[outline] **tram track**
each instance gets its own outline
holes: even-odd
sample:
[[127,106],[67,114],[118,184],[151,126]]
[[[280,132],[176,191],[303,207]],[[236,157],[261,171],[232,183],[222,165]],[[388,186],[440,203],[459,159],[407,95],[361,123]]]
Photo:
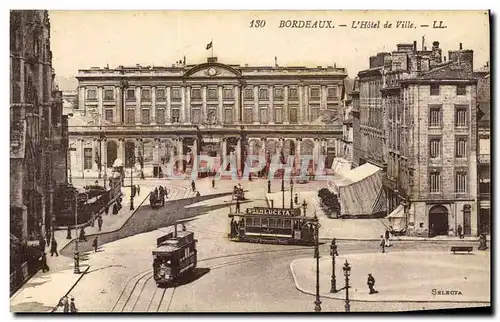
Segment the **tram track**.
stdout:
[[[170,308],[177,286],[162,288],[157,287],[156,283],[152,283],[153,274],[153,270],[150,268],[137,273],[129,280],[119,296],[118,299],[113,307],[112,312],[168,312]],[[251,256],[277,253],[284,254],[297,251],[311,250],[309,247],[298,247],[290,249],[270,250],[255,251],[242,253],[224,255],[211,257],[198,260],[198,263],[206,262],[228,258]],[[211,270],[215,270],[231,266],[243,264],[259,260],[261,258],[244,258],[237,260],[232,260],[220,263],[215,263],[206,267]],[[144,299],[142,298],[144,291],[149,284],[154,286],[154,290],[151,296]],[[146,301],[145,310],[136,310],[139,303]],[[168,303],[164,303],[166,292],[172,292],[168,298]],[[165,307],[166,311],[161,311],[162,307]]]

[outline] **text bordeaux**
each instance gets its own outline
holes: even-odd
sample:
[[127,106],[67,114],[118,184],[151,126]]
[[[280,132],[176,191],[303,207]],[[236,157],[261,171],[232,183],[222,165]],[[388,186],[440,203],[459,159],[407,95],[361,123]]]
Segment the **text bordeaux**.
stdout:
[[322,29],[335,28],[332,20],[280,20],[279,28],[313,28]]

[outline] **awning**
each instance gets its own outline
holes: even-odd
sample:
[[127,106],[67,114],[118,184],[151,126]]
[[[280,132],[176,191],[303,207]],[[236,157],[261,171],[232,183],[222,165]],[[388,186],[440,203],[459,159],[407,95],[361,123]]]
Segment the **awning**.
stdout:
[[345,159],[339,157],[335,157],[332,163],[331,169],[335,175],[344,175],[350,171],[351,171],[351,162]]
[[403,218],[405,217],[404,210],[404,206],[402,205],[400,205],[394,209],[386,218]]
[[348,216],[369,216],[385,212],[386,208],[385,195],[382,185],[382,169],[372,164],[366,163],[361,166],[349,171],[344,172],[341,176],[335,177],[329,183],[329,187],[333,192],[338,194],[341,206],[341,215]]

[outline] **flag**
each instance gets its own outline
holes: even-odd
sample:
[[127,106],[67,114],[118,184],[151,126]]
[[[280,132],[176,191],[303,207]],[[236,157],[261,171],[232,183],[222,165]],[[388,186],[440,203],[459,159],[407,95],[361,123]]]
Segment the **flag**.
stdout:
[[214,41],[211,41],[208,45],[207,43],[206,50],[210,50],[208,49],[212,48],[212,42]]

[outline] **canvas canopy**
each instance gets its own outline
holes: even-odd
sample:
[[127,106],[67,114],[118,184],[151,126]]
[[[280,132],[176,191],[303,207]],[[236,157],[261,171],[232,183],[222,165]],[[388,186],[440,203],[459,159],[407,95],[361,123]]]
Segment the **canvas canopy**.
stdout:
[[393,231],[401,231],[405,229],[406,225],[406,219],[403,205],[400,205],[394,209],[386,218],[389,219],[389,222],[392,227]]
[[384,212],[386,210],[385,193],[382,186],[382,169],[372,164],[367,163],[351,170],[342,172],[342,175],[336,176],[329,182],[329,187],[332,192],[338,195],[341,207],[341,216],[369,216]]
[[350,171],[351,171],[351,162],[339,157],[335,157],[333,161],[331,169],[335,175],[341,175],[341,176]]

